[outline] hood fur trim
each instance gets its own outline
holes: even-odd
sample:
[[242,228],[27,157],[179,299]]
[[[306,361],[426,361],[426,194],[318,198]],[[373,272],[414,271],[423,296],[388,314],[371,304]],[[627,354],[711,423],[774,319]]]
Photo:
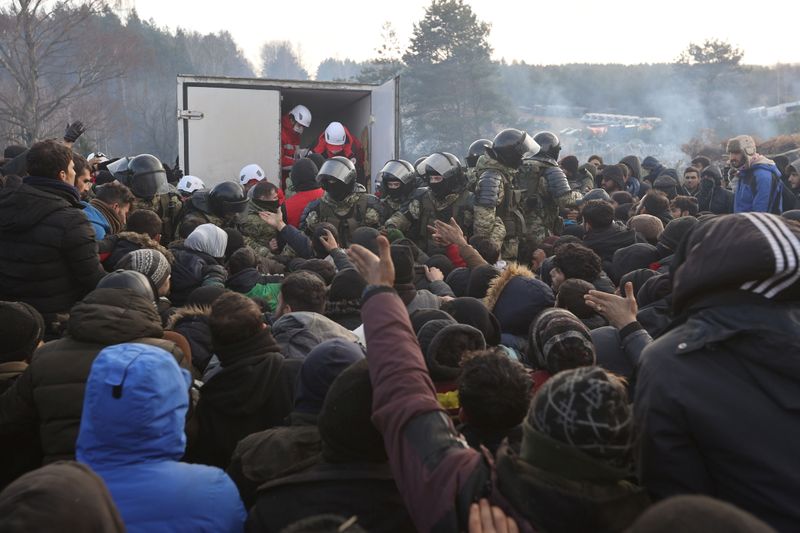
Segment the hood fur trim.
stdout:
[[489,311],[493,311],[498,300],[507,283],[514,277],[521,277],[535,279],[533,272],[526,267],[514,262],[508,264],[505,270],[498,276],[491,281],[486,296],[483,301]]

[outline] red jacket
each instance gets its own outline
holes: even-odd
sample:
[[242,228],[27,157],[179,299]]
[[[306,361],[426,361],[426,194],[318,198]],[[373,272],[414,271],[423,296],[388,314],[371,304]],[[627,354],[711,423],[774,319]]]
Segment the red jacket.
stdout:
[[287,114],[282,117],[281,124],[281,166],[283,171],[290,171],[295,161],[295,153],[300,149],[301,135],[293,130],[292,119],[291,114]]
[[365,156],[363,148],[359,140],[351,134],[348,128],[343,126],[346,134],[346,142],[342,147],[342,151],[338,153],[334,153],[329,150],[329,146],[325,139],[325,134],[324,132],[319,136],[318,141],[312,150],[313,152],[321,154],[327,159],[337,156],[343,156],[349,159],[354,158],[359,178],[364,177],[364,162]]
[[287,224],[295,227],[299,227],[301,216],[305,208],[309,203],[322,197],[324,193],[323,189],[319,188],[310,190],[298,192],[285,201],[285,206],[287,218]]

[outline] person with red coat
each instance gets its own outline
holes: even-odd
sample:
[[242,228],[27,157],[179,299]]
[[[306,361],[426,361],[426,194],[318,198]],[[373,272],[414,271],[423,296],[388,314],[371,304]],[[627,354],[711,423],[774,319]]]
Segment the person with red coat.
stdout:
[[285,181],[288,176],[293,164],[299,157],[301,137],[304,129],[310,126],[312,117],[308,108],[302,105],[297,105],[288,113],[282,117],[281,124],[281,159],[282,179],[281,188],[285,190]]
[[291,169],[290,176],[295,192],[292,196],[287,199],[285,204],[286,212],[286,221],[290,226],[299,227],[301,216],[306,206],[311,202],[320,198],[325,193],[316,180],[318,169],[315,163],[310,158],[302,158],[295,162]]
[[364,150],[359,140],[340,122],[331,122],[319,137],[317,144],[313,147],[312,151],[321,155],[328,159],[337,156],[343,156],[352,161],[356,166],[359,182],[362,181],[364,174]]

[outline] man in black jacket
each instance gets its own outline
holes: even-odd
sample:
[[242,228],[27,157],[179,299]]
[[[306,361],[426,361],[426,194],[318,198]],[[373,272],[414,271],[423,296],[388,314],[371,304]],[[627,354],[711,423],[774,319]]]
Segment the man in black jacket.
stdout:
[[45,340],[57,338],[66,326],[69,309],[94,288],[105,273],[99,261],[94,232],[82,209],[78,192],[73,185],[75,175],[71,149],[54,141],[43,141],[33,145],[26,155],[29,174],[18,187],[5,188],[0,191],[0,299],[28,303],[38,310],[45,318],[46,332]]
[[800,518],[796,497],[800,492],[800,456],[796,453],[800,435],[800,340],[796,334],[800,320],[800,224],[767,213],[748,213],[714,218],[695,225],[675,252],[672,303],[675,320],[667,331],[643,351],[634,404],[636,420],[641,431],[640,480],[655,498],[665,498],[677,494],[705,494],[729,502],[752,513],[779,531],[796,531]]
[[715,214],[728,214],[733,212],[734,200],[734,193],[722,187],[722,176],[719,167],[715,165],[709,165],[701,171],[701,179],[697,195],[699,211],[709,211]]

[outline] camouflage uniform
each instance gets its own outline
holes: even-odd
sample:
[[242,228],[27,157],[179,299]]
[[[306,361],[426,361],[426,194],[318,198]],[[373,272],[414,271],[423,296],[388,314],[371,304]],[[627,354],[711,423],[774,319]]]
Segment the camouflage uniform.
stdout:
[[427,227],[433,224],[435,220],[449,222],[451,217],[456,219],[468,239],[473,235],[473,229],[475,225],[474,200],[473,194],[465,189],[451,193],[439,201],[430,190],[417,201],[412,201],[409,205],[407,210],[397,212],[386,222],[386,226],[397,228],[416,243],[420,248],[430,254],[442,252],[431,239]]
[[[491,239],[501,247],[501,254],[504,259],[512,260],[517,258],[519,236],[525,233],[525,223],[520,205],[521,198],[524,192],[515,187],[517,170],[510,167],[486,155],[482,155],[478,160],[475,169],[478,178],[476,187],[475,230],[475,235],[483,235]],[[494,209],[488,206],[486,201],[481,201],[480,195],[486,194],[486,184],[483,179],[493,183],[497,177],[501,178],[496,183],[498,191]],[[497,239],[499,233],[496,228],[495,215],[498,220],[502,221],[504,235]]]
[[[420,205],[421,201],[428,191],[427,187],[420,187],[413,190],[408,196],[398,199],[388,196],[380,199],[383,212],[383,220],[388,220],[398,213],[403,213],[412,210],[419,214]],[[414,227],[410,229],[410,233],[418,233],[418,228]]]
[[339,237],[339,245],[344,248],[350,245],[352,232],[359,227],[364,226],[379,228],[383,221],[382,210],[379,199],[373,195],[366,193],[365,187],[357,183],[354,192],[342,201],[333,200],[326,191],[323,197],[308,204],[301,216],[300,229],[310,234],[319,223],[328,222],[338,229]]
[[525,192],[521,202],[521,207],[525,221],[526,234],[531,235],[539,242],[553,234],[560,234],[563,224],[559,214],[559,210],[567,207],[574,206],[581,196],[579,192],[570,190],[569,184],[563,172],[555,161],[549,158],[526,155],[517,173],[518,186]]
[[259,212],[264,211],[251,198],[248,203],[248,209],[243,218],[243,221],[237,225],[237,228],[243,236],[245,244],[253,249],[258,257],[269,257],[272,255],[269,247],[269,243],[273,238],[277,238],[278,234],[277,230],[272,226],[268,224],[259,216]]
[[171,241],[173,236],[176,232],[182,207],[180,195],[176,192],[169,192],[169,193],[157,195],[149,199],[139,198],[135,198],[132,207],[131,212],[138,210],[147,210],[155,212],[162,219],[161,244],[166,246]]
[[183,220],[189,216],[196,216],[202,219],[207,223],[213,224],[221,228],[230,227],[236,227],[234,223],[230,222],[226,223],[224,219],[212,213],[208,204],[208,191],[197,191],[190,196],[184,204],[174,224],[174,239],[180,238],[178,234],[179,227]]

